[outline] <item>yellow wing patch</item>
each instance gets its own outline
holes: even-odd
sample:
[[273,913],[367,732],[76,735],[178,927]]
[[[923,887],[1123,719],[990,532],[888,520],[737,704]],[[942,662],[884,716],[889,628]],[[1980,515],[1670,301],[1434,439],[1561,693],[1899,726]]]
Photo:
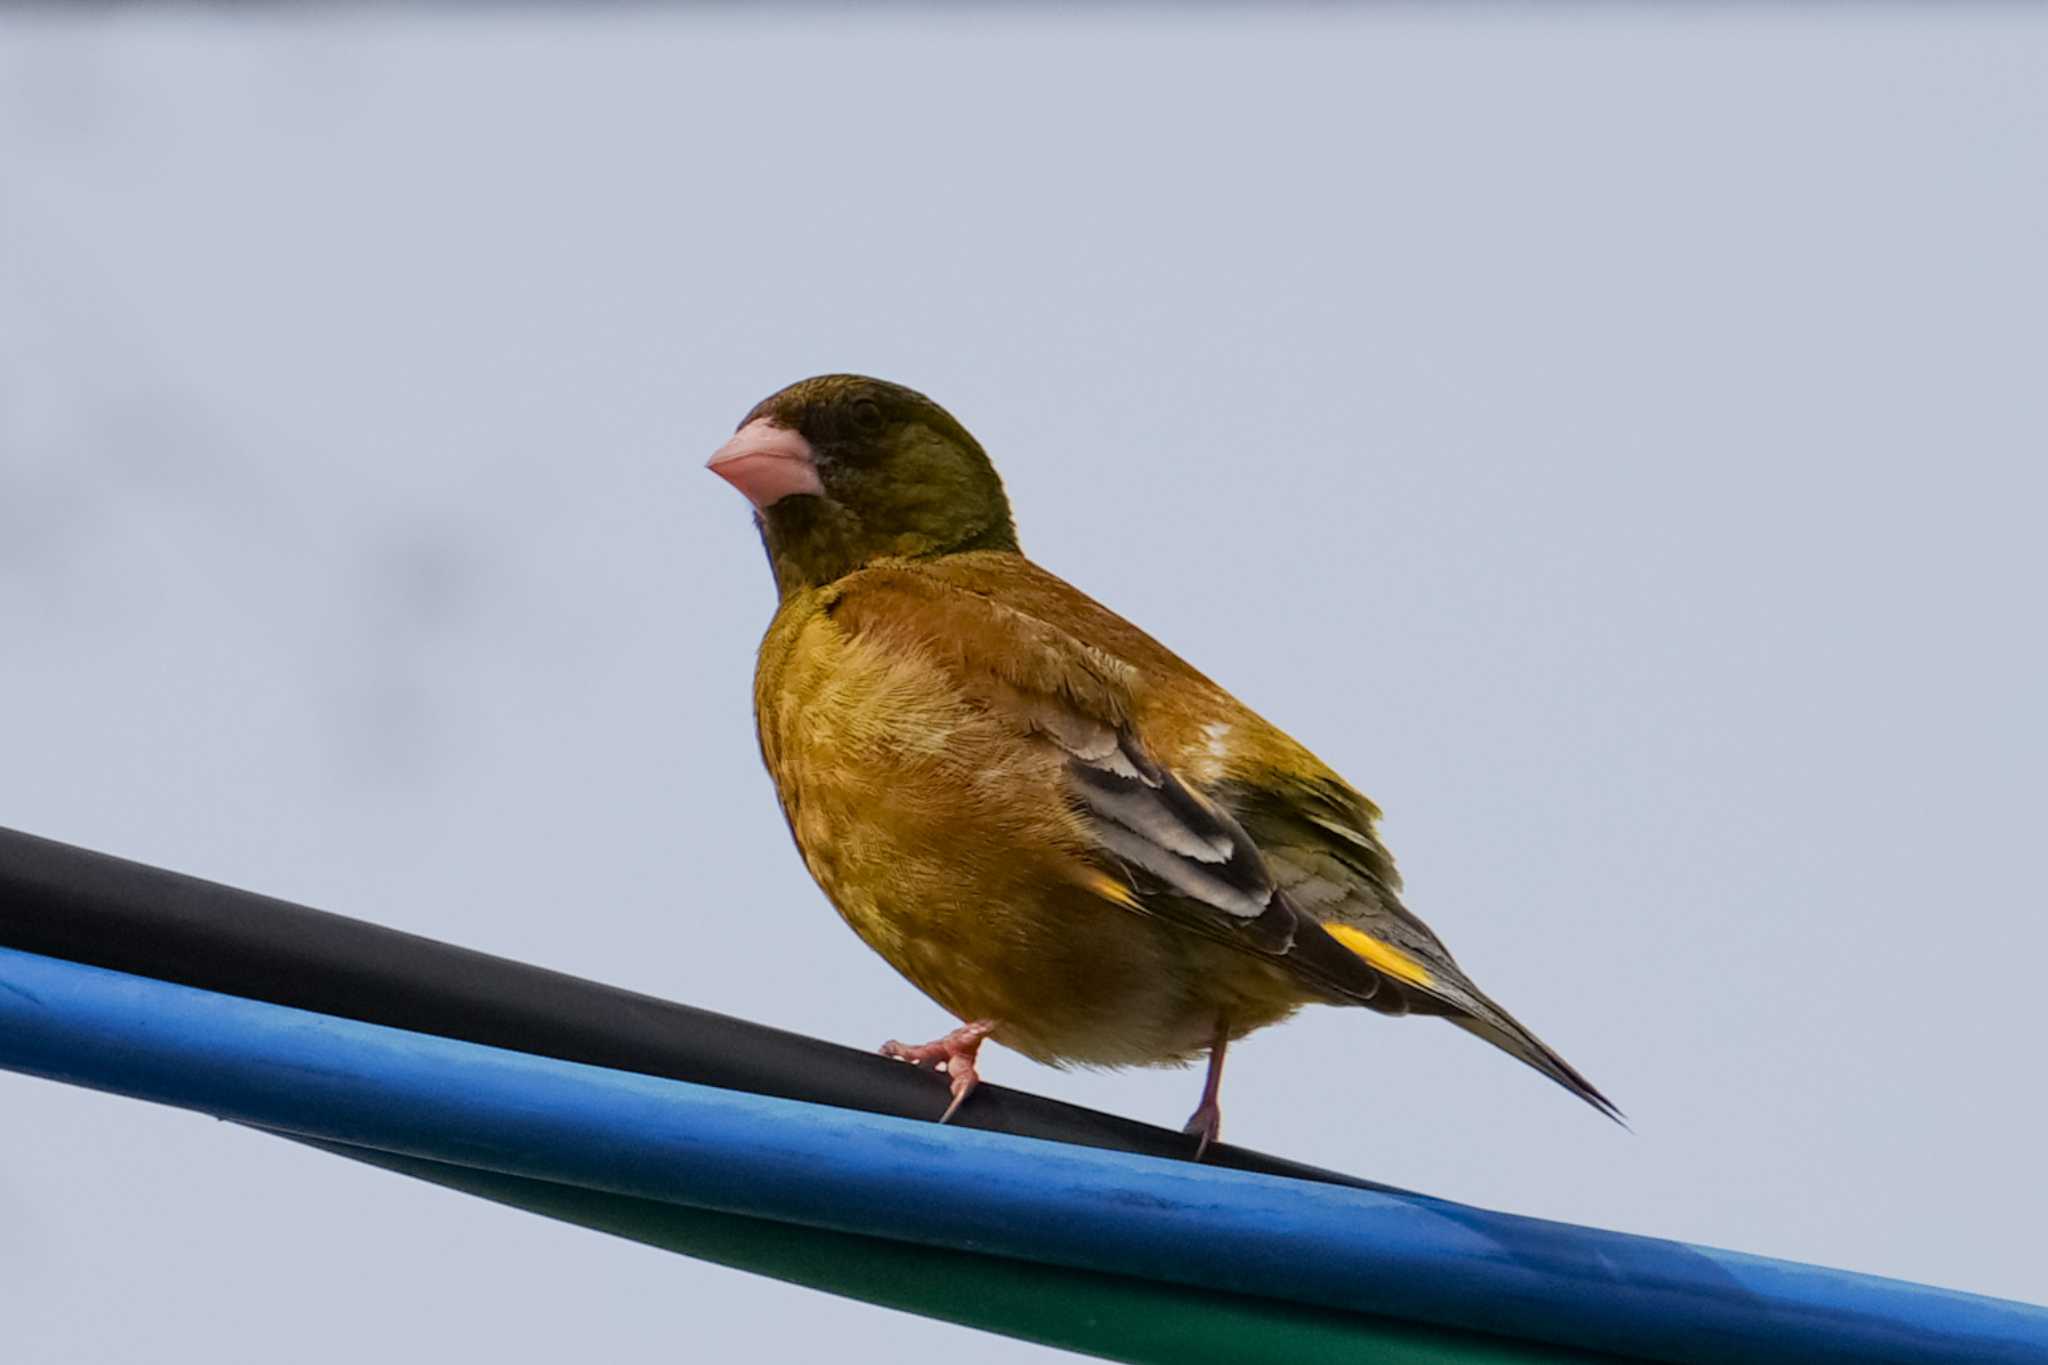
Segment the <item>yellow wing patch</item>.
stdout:
[[1342,945],[1382,973],[1412,985],[1427,987],[1434,983],[1431,973],[1410,955],[1349,925],[1325,922],[1321,926]]
[[[1349,925],[1323,922],[1320,926],[1346,948],[1379,972],[1411,985],[1427,988],[1435,984],[1433,974],[1411,955]],[[1112,875],[1091,869],[1081,877],[1082,885],[1095,895],[1128,909],[1143,910],[1145,906],[1130,886]]]
[[1083,885],[1094,894],[1128,909],[1143,910],[1143,905],[1131,888],[1119,879],[1106,873],[1093,873],[1083,878]]

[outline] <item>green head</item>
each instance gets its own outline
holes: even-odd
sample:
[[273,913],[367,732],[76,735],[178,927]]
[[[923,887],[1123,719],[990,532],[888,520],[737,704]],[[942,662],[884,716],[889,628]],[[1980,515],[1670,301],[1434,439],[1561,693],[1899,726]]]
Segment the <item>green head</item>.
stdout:
[[1014,527],[999,477],[979,444],[951,415],[923,395],[896,384],[855,375],[825,375],[795,383],[758,403],[708,465],[752,501],[781,593],[823,585],[878,559],[927,557],[968,550],[1017,550]]

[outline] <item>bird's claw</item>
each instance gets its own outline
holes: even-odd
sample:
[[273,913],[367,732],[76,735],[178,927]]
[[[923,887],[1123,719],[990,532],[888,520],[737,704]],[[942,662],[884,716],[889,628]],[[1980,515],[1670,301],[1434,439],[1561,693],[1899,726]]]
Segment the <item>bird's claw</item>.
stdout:
[[1189,1119],[1183,1129],[1184,1133],[1198,1135],[1197,1148],[1193,1159],[1198,1162],[1203,1158],[1209,1146],[1220,1139],[1221,1123],[1220,1105],[1214,1099],[1205,1099]]
[[979,1047],[996,1026],[994,1021],[978,1021],[965,1025],[932,1042],[918,1045],[907,1045],[895,1040],[886,1041],[880,1048],[881,1055],[921,1068],[928,1068],[947,1075],[952,1098],[938,1122],[947,1123],[979,1083],[976,1061]]

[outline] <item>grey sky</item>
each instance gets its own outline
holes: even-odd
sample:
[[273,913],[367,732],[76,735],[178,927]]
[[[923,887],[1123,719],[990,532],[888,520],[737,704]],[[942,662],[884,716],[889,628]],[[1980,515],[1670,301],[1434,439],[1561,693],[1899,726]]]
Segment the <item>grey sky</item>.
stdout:
[[[2048,950],[2041,877],[2048,308],[2048,16],[2031,9],[1774,12],[1120,12],[1107,19],[492,14],[295,20],[179,12],[0,22],[0,822],[857,1045],[937,1032],[942,1016],[841,927],[793,857],[752,746],[748,679],[772,592],[742,503],[698,466],[757,397],[807,372],[854,368],[915,384],[950,407],[997,457],[1031,553],[1152,630],[1374,794],[1420,909],[1473,974],[1630,1112],[1630,1137],[1513,1062],[1442,1025],[1319,1010],[1234,1051],[1225,1109],[1233,1139],[1490,1206],[2048,1301],[2037,984]],[[1047,1354],[720,1271],[435,1191],[194,1117],[0,1075],[0,1313],[18,1361],[790,1358],[1027,1360]],[[1199,1088],[1193,1072],[1058,1075],[996,1052],[990,1078],[1173,1123]]]

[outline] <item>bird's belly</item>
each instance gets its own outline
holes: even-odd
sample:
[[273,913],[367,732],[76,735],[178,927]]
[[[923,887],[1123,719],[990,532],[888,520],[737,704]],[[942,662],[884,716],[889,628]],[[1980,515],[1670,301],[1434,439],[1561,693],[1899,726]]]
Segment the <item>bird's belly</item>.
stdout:
[[1110,1067],[1180,1064],[1202,1053],[1213,1043],[1219,1020],[1227,1020],[1233,1038],[1288,1016],[1305,1000],[1291,977],[1257,959],[1092,896],[1063,889],[1034,896],[1011,887],[970,905],[875,897],[826,885],[827,892],[854,930],[920,990],[962,1021],[995,1020],[995,1041],[1048,1064]]

